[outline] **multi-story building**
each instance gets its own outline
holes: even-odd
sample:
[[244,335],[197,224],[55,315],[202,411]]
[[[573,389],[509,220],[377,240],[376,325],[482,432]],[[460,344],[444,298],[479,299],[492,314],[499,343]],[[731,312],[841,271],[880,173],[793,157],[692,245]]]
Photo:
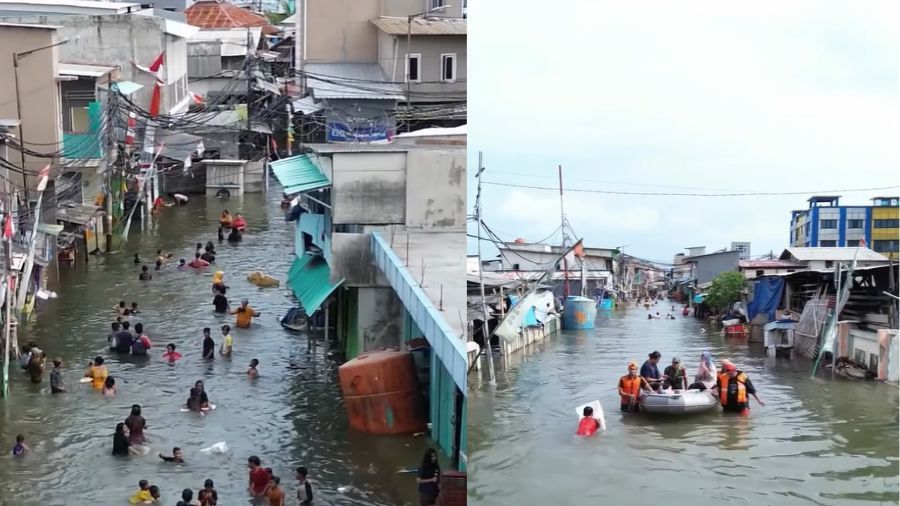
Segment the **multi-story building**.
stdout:
[[461,2],[448,3],[441,0],[304,0],[299,3],[295,39],[298,70],[311,97],[322,106],[328,141],[367,141],[388,139],[401,125],[403,132],[409,130],[409,125],[420,122],[447,127],[464,124],[466,116],[466,23]]
[[805,210],[793,211],[791,221],[790,244],[794,247],[838,247],[857,246],[862,240],[875,251],[892,258],[898,258],[898,232],[900,232],[900,207],[898,207],[898,197],[879,197],[872,199],[872,205],[854,206],[842,206],[839,202],[840,196],[813,196],[808,200],[809,208]]
[[749,260],[751,255],[751,242],[731,242],[731,251],[737,251],[741,254],[739,255],[740,260]]
[[307,144],[312,153],[282,159],[270,165],[287,194],[299,196],[306,211],[299,215],[295,243],[296,258],[287,281],[308,315],[318,311],[337,316],[337,338],[347,360],[385,347],[404,348],[411,342],[424,343],[420,379],[427,393],[431,438],[462,469],[465,465],[467,368],[464,285],[464,271],[459,261],[465,254],[465,176],[466,158],[465,145],[453,140],[422,144],[400,136],[390,144]]

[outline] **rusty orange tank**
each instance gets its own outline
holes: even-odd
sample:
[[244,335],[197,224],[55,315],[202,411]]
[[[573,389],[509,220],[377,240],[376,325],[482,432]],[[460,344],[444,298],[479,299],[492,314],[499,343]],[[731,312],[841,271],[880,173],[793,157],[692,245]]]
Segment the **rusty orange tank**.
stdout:
[[348,414],[350,425],[353,429],[372,434],[405,434],[426,431],[427,425],[423,401],[419,388],[413,357],[409,352],[387,350],[362,354],[338,367],[344,401]]

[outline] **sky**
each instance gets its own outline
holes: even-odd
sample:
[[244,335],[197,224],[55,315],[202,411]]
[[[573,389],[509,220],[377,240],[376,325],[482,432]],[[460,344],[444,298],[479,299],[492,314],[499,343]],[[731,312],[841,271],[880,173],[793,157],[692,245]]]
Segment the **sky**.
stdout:
[[[469,7],[468,64],[468,133],[469,213],[474,210],[479,150],[484,154],[483,220],[504,240],[540,241],[560,226],[559,191],[493,185],[497,183],[558,188],[557,166],[562,164],[565,189],[660,193],[805,192],[799,195],[727,197],[641,196],[568,191],[564,199],[567,219],[588,247],[625,247],[625,253],[666,263],[688,246],[706,246],[709,252],[729,247],[732,241],[750,241],[753,257],[788,247],[791,210],[806,209],[809,196],[828,190],[900,186],[900,2],[889,1],[706,2],[613,2],[597,0],[521,1],[512,2],[476,1]],[[871,196],[900,195],[900,187],[881,191],[825,193],[842,195],[841,205],[868,204]],[[497,255],[496,249],[485,244],[485,258]],[[476,252],[477,240],[469,238],[469,254]]]

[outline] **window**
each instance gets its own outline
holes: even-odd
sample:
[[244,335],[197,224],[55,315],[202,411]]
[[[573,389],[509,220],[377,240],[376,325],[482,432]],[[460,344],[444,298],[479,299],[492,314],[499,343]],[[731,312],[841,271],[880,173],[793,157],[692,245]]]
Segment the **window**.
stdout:
[[69,133],[84,133],[89,131],[90,119],[89,121],[88,107],[70,107],[70,128]]
[[433,10],[444,6],[445,4],[445,0],[430,0],[430,10]]
[[764,275],[764,270],[756,270],[755,273],[756,277],[759,277]]
[[832,261],[825,261],[825,268],[833,268],[834,266],[834,262]]
[[825,219],[820,221],[820,228],[823,229],[836,229],[837,227],[837,220],[835,219]]
[[869,355],[869,370],[873,372],[877,372],[878,368],[879,357],[875,354],[871,353]]
[[850,229],[862,229],[864,226],[864,220],[860,219],[851,219],[847,221],[847,228]]
[[900,228],[900,220],[896,219],[874,219],[874,228]]
[[456,79],[456,53],[441,54],[441,81],[446,82],[454,82]]
[[837,247],[836,240],[820,240],[819,242],[819,246],[822,247]]
[[881,253],[885,253],[896,252],[900,251],[900,241],[896,240],[874,240],[873,242],[872,249],[877,252]]
[[866,352],[864,350],[856,349],[854,351],[854,359],[859,362],[861,363],[865,363],[866,356]]
[[517,271],[520,270],[520,264],[516,263],[514,264],[512,264],[512,268]]
[[406,72],[408,77],[408,81],[413,82],[421,82],[421,54],[413,53],[407,55],[407,61]]

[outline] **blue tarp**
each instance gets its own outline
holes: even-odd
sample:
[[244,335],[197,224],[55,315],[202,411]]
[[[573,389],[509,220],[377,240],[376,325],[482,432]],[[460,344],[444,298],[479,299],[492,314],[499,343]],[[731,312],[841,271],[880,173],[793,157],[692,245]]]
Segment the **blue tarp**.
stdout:
[[748,316],[751,321],[758,314],[763,313],[767,314],[767,322],[775,321],[775,313],[781,301],[784,288],[784,278],[780,277],[761,277],[756,279],[753,299],[748,305]]

